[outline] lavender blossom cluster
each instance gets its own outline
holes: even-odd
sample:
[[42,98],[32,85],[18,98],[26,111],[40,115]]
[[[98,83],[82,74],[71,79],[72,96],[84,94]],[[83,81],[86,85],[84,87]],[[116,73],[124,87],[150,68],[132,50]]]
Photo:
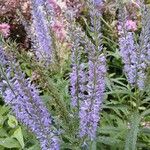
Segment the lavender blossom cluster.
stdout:
[[[121,34],[119,39],[120,53],[123,61],[125,65],[124,66],[124,71],[126,74],[128,82],[132,85],[134,85],[136,83],[137,77],[137,69],[138,59],[136,46],[134,42],[134,37],[132,32],[128,32],[128,30],[125,34]],[[120,30],[119,32],[121,32]]]
[[[76,32],[76,35],[78,35],[78,39],[81,39],[81,35],[85,36],[82,36],[82,40],[76,41],[76,47],[72,49],[72,64],[73,64],[71,76],[70,80],[71,84],[71,95],[73,98],[75,93],[78,96],[74,99],[72,99],[73,103],[77,104],[78,102],[79,116],[80,122],[79,133],[80,137],[87,137],[91,140],[94,140],[96,136],[96,132],[99,120],[100,120],[100,115],[99,115],[104,97],[105,86],[106,66],[106,60],[104,55],[102,51],[103,47],[102,48],[101,33],[101,25],[100,21],[101,13],[96,7],[97,7],[97,3],[92,3],[95,1],[90,1],[89,4],[90,11],[91,25],[91,31],[93,34],[93,39],[96,43],[92,43],[91,40],[86,35],[82,34],[82,31],[79,31],[80,35],[79,36]],[[87,55],[87,59],[88,68],[80,59],[80,52],[79,45],[85,44],[84,45],[85,52]],[[76,53],[78,55],[73,55]]]
[[104,55],[99,55],[96,60],[90,59],[89,57],[89,61],[88,63],[89,67],[88,74],[88,78],[87,91],[88,95],[85,95],[82,93],[84,96],[82,96],[83,98],[81,102],[80,111],[79,110],[80,124],[80,136],[83,137],[87,135],[91,140],[94,140],[96,136],[96,132],[98,123],[100,119],[100,115],[99,115],[104,97],[105,85],[106,66],[105,61],[106,61]]
[[83,40],[84,35],[81,29],[80,28],[70,27],[74,30],[71,31],[72,35],[72,40],[73,42],[71,52],[72,69],[72,72],[70,74],[70,82],[71,86],[70,90],[71,94],[71,98],[72,106],[74,107],[78,107],[79,109],[79,99],[81,99],[82,95],[83,94],[80,94],[84,87],[83,86],[84,83],[82,82],[86,82],[86,78],[83,69],[84,71],[84,67],[83,63],[80,62],[81,58],[81,55],[83,51],[83,47],[82,47],[80,42]]
[[[133,86],[137,86],[140,90],[143,90],[145,87],[146,78],[147,74],[146,74],[148,66],[150,65],[150,61],[149,57],[150,53],[150,48],[149,44],[150,40],[150,9],[145,7],[143,7],[142,10],[142,27],[143,27],[140,35],[139,42],[136,42],[134,36],[134,32],[128,30],[125,25],[125,21],[126,23],[127,21],[128,16],[126,15],[121,14],[122,17],[120,18],[119,23],[118,29],[120,37],[119,38],[119,42],[120,54],[122,58],[122,60],[124,64],[124,71],[127,77],[128,82]],[[126,11],[122,12],[120,12],[125,14]]]
[[48,25],[48,22],[46,17],[45,4],[45,0],[32,0],[32,19],[32,31],[34,35],[34,39],[32,39],[34,42],[34,49],[36,49],[36,54],[39,59],[44,61],[48,64],[50,64],[52,62],[53,54],[53,44],[52,39],[50,33],[50,25]]
[[[14,67],[12,67],[14,63],[9,59],[5,53],[5,52],[1,46],[0,49],[0,58],[1,56],[0,63],[0,73],[1,77],[0,82],[0,90],[5,103],[11,107],[13,112],[19,121],[28,127],[36,136],[40,143],[41,147],[42,150],[59,150],[59,140],[57,136],[54,132],[57,132],[53,130],[52,129],[52,118],[48,111],[44,105],[39,95],[39,92],[35,86],[31,83],[30,79],[26,79],[24,74],[22,72],[18,65]],[[8,68],[6,69],[3,68]]]

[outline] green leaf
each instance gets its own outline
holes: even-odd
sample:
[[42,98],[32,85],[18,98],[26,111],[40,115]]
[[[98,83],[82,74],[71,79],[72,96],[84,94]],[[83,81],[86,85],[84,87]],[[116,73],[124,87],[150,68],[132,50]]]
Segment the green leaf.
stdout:
[[50,101],[52,98],[50,95],[46,94],[45,93],[42,97],[41,95],[42,100],[46,103]]
[[128,107],[124,105],[116,104],[109,105],[108,103],[108,105],[104,105],[103,108],[112,109],[115,113],[121,117],[122,117],[122,113],[124,113],[126,116],[128,114],[127,109]]
[[97,142],[98,142],[108,145],[113,146],[118,144],[118,146],[121,142],[121,140],[111,137],[103,136],[101,136],[97,138]]
[[13,137],[17,139],[23,149],[25,145],[24,143],[22,131],[20,126],[17,130],[16,129],[12,136]]
[[3,115],[8,112],[9,108],[5,106],[0,106],[0,115]]
[[139,130],[139,125],[141,118],[140,120],[140,116],[138,112],[137,112],[133,113],[133,114],[130,119],[130,123],[129,128],[130,128],[128,133],[127,134],[125,144],[125,150],[136,150],[136,146],[137,138]]
[[143,112],[142,113],[140,117],[141,117],[141,119],[147,115],[149,115],[150,113],[150,109],[148,109]]
[[150,97],[146,97],[145,99],[141,101],[141,104],[149,104],[150,100]]
[[6,130],[2,128],[0,128],[0,137],[7,137],[8,136]]
[[12,138],[0,138],[0,146],[2,146],[6,148],[20,148],[20,145],[17,140],[16,140]]
[[2,127],[4,123],[4,121],[5,121],[3,116],[1,114],[0,116],[0,127]]
[[96,141],[93,141],[91,144],[91,150],[96,150],[97,149],[96,146]]
[[4,150],[4,147],[0,146],[0,150]]
[[115,127],[111,126],[104,126],[106,127],[102,127],[98,129],[98,132],[102,134],[116,134],[127,130],[126,127],[126,126]]
[[33,146],[26,149],[24,150],[40,150],[40,148],[38,144],[34,145]]
[[140,129],[140,132],[146,134],[150,136],[150,128],[145,128],[147,127]]
[[8,124],[11,128],[15,128],[18,124],[18,122],[14,116],[10,115],[8,117]]

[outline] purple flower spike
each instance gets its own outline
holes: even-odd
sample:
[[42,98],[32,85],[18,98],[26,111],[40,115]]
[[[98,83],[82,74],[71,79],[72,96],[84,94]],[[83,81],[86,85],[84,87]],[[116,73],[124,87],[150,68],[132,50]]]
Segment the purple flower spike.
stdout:
[[[58,137],[54,135],[54,130],[52,130],[52,119],[48,111],[44,105],[39,95],[39,92],[35,86],[31,83],[30,79],[26,79],[24,74],[22,72],[18,65],[16,65],[13,69],[11,63],[17,64],[15,62],[11,62],[9,61],[4,53],[3,49],[0,46],[0,56],[2,56],[0,62],[1,65],[0,72],[1,77],[0,82],[0,87],[2,96],[6,104],[7,104],[11,107],[13,112],[19,121],[28,127],[36,136],[40,143],[41,147],[42,150],[59,150],[59,142]],[[7,68],[7,70],[5,70],[5,76],[2,71],[2,66],[3,66],[3,68]]]
[[[83,97],[81,102],[80,103],[80,109],[79,113],[80,123],[80,137],[87,137],[92,140],[94,140],[96,136],[96,134],[98,123],[100,119],[100,115],[99,115],[104,97],[105,86],[106,66],[106,61],[105,57],[102,52],[103,46],[102,48],[101,25],[100,19],[101,15],[101,12],[97,9],[95,7],[91,2],[90,4],[90,8],[91,26],[91,30],[93,33],[93,38],[95,42],[96,40],[95,46],[88,38],[85,48],[86,46],[86,51],[88,55],[88,70],[85,74],[87,77],[86,82],[87,80],[87,84],[85,89],[82,93]],[[86,94],[84,94],[84,91],[86,91]]]
[[103,4],[103,0],[93,0],[94,4],[97,6]]
[[150,63],[149,55],[150,57],[150,48],[149,44],[150,40],[150,9],[148,8],[143,4],[142,5],[142,27],[143,27],[140,35],[139,42],[135,42],[134,37],[134,32],[129,31],[126,27],[125,25],[128,20],[127,21],[128,16],[124,7],[121,7],[124,9],[120,10],[120,15],[121,17],[119,22],[118,31],[120,36],[119,38],[119,42],[120,54],[122,58],[122,60],[124,64],[124,71],[126,75],[128,81],[133,87],[137,86],[140,90],[143,90],[145,87],[145,83],[147,76],[147,69],[150,64],[149,61]]
[[50,63],[52,60],[53,50],[52,39],[50,35],[50,31],[47,19],[45,13],[44,7],[45,1],[43,0],[32,0],[32,13],[33,25],[33,29],[34,33],[33,34],[35,35],[35,39],[33,39],[34,43],[34,48],[36,49],[36,53],[37,57],[41,60],[43,60],[48,63]]
[[127,32],[126,35],[127,36],[120,36],[119,41],[120,48],[120,52],[124,65],[124,71],[126,74],[128,81],[131,85],[135,85],[137,77],[137,66],[138,62],[137,53],[136,46],[135,46],[133,34],[131,32]]

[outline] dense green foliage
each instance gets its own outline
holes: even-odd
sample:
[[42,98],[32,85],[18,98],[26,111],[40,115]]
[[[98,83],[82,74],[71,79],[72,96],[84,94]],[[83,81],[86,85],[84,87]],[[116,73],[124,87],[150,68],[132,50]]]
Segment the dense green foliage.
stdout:
[[[96,141],[92,142],[89,150],[150,150],[150,74],[147,80],[147,87],[142,91],[131,87],[128,83],[123,71],[123,65],[119,54],[119,50],[116,33],[112,24],[115,18],[108,19],[109,17],[106,13],[102,19],[103,41],[105,52],[107,59],[107,65],[108,71],[106,79],[106,85],[105,98],[98,129]],[[61,65],[57,63],[47,68],[41,63],[37,62],[32,50],[26,50],[19,45],[15,41],[10,38],[4,40],[1,36],[0,41],[7,52],[14,55],[14,59],[18,60],[22,70],[24,71],[27,77],[30,77],[33,83],[37,84],[40,90],[40,95],[50,112],[54,117],[55,123],[62,126],[57,128],[63,128],[64,132],[61,136],[62,139],[61,150],[80,150],[82,146],[82,141],[78,138],[74,136],[78,129],[78,124],[77,119],[70,116],[69,112],[74,111],[70,106],[70,91],[69,73],[71,69],[70,64],[70,58],[66,59]],[[34,135],[27,130],[25,126],[19,123],[11,111],[9,107],[4,104],[2,98],[0,98],[0,150],[40,150],[39,144]],[[76,22],[79,22],[88,35],[88,24],[85,20],[85,14]]]

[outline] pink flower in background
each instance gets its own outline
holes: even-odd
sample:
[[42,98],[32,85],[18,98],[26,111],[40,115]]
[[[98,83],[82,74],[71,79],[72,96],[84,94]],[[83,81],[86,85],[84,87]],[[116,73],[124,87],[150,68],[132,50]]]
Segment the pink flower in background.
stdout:
[[52,8],[56,14],[56,15],[60,15],[61,13],[61,8],[58,4],[56,0],[48,0],[49,3]]
[[137,30],[137,26],[136,22],[131,20],[127,20],[125,24],[126,29],[132,31],[136,31]]
[[48,0],[48,1],[50,5],[53,10],[54,14],[52,17],[52,21],[53,20],[51,24],[52,31],[53,31],[56,36],[56,37],[59,41],[64,42],[64,41],[66,37],[65,25],[67,25],[64,22],[65,19],[63,15],[62,9],[65,9],[66,7],[65,2],[61,0]]
[[65,29],[64,24],[58,21],[54,22],[52,25],[52,29],[54,33],[55,33],[57,38],[61,41],[65,41],[64,40],[66,36],[66,32]]
[[6,23],[1,23],[0,26],[0,32],[4,37],[8,37],[10,33],[10,25]]

